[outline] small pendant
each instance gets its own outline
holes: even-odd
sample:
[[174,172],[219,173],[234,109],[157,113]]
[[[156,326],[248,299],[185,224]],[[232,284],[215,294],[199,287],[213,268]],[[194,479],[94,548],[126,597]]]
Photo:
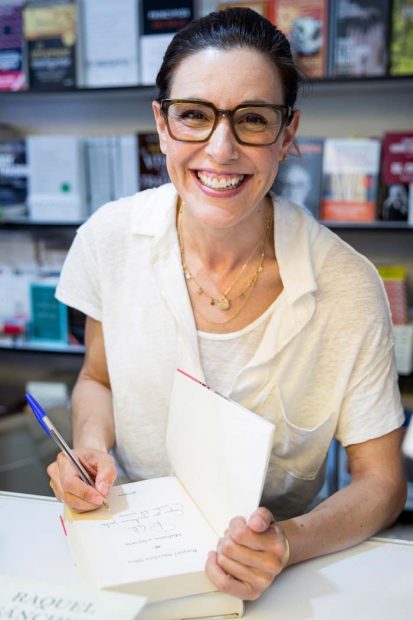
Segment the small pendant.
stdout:
[[191,275],[187,270],[185,273],[185,278],[188,280],[190,280],[192,276]]
[[202,287],[198,287],[198,290],[197,291],[199,295],[203,294],[203,290]]
[[263,266],[259,266],[258,271],[259,272],[263,272]]
[[211,304],[209,305],[213,305],[211,306],[215,305],[215,299],[211,298],[209,303]]
[[230,307],[230,302],[224,295],[218,302],[218,307],[221,309],[219,310],[225,311],[229,309]]

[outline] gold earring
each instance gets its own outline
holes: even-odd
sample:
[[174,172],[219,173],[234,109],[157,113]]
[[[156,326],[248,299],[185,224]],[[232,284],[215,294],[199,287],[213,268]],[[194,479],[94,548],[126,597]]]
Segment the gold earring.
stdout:
[[288,159],[288,155],[286,155],[278,161],[280,162],[278,163],[285,163]]

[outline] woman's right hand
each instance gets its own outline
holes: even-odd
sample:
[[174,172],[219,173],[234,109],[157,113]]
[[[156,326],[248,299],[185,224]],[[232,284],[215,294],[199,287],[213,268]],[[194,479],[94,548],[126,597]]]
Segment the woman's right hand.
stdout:
[[56,460],[48,466],[47,471],[51,479],[50,485],[57,499],[63,502],[73,509],[78,512],[85,512],[97,509],[101,506],[116,478],[117,474],[114,460],[107,452],[91,449],[75,449],[75,453],[95,482],[95,488],[83,482],[74,466],[62,451],[58,454]]

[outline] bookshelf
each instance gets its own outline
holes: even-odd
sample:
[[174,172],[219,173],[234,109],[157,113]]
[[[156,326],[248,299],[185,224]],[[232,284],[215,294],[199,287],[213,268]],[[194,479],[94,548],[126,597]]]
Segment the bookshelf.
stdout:
[[[2,124],[10,126],[22,137],[35,134],[101,135],[154,131],[155,127],[150,103],[157,94],[153,86],[118,88],[73,89],[69,91],[0,93],[0,104],[2,112]],[[311,137],[381,136],[386,131],[397,131],[413,129],[413,110],[411,104],[413,93],[413,76],[401,77],[359,78],[330,78],[314,80],[306,85],[297,104],[302,113],[300,135]],[[413,227],[397,222],[378,222],[371,224],[333,223],[329,227],[376,263],[404,263],[408,270],[408,294],[410,306],[413,306]],[[0,377],[12,356],[21,359],[22,355],[38,360],[46,375],[49,369],[52,373],[56,358],[70,358],[74,377],[81,364],[81,349],[66,348],[39,349],[20,342],[0,345]],[[7,222],[0,221],[0,233],[20,231],[26,235],[61,234],[70,241],[81,222],[35,222],[23,217]],[[404,393],[413,394],[413,377],[403,377],[401,385]],[[22,389],[22,372],[16,372],[12,382],[17,390]],[[26,368],[29,377],[30,365]]]

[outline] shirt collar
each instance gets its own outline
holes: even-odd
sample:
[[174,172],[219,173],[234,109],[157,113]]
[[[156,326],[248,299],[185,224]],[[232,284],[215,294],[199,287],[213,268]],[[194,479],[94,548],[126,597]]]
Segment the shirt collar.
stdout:
[[[283,198],[273,196],[274,212],[274,239],[277,259],[286,297],[291,304],[304,295],[316,291],[317,287],[312,248],[315,239],[320,229],[320,225],[302,208],[297,206]],[[170,183],[138,193],[132,209],[131,222],[131,233],[154,237],[153,251],[157,249],[161,254],[171,249],[167,238],[171,239],[170,232],[175,230],[176,207],[178,195],[174,186]]]

